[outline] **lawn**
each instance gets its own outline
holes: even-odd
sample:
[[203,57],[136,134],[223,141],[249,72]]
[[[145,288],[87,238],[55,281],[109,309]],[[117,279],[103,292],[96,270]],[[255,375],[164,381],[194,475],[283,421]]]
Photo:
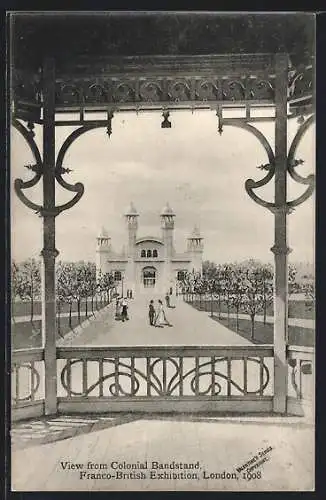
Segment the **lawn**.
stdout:
[[[30,316],[31,312],[31,305],[29,301],[15,301],[12,306],[12,317],[26,316]],[[34,312],[33,315],[36,316],[41,315],[42,311],[41,301],[35,301],[33,307]],[[61,313],[69,313],[70,305],[66,302],[60,302],[60,309]],[[86,301],[81,299],[80,308],[80,312],[85,312],[86,308]],[[76,300],[72,304],[72,313],[77,313],[78,309]],[[89,314],[92,310],[91,299],[88,299],[87,304],[87,308]],[[99,299],[97,302],[97,309],[101,309],[101,303]],[[96,301],[94,297],[93,306],[95,312],[96,309]],[[104,304],[102,301],[102,308]]]
[[[273,323],[268,323],[264,324],[260,321],[255,321],[255,332],[254,339],[251,339],[251,323],[250,319],[239,319],[239,329],[236,328],[236,319],[224,317],[220,319],[215,315],[212,319],[219,322],[245,338],[257,344],[273,344]],[[289,325],[288,329],[289,339],[289,344],[303,346],[315,346],[315,330],[310,328],[305,328],[298,326]],[[303,300],[291,300],[289,303],[289,318],[306,319],[315,319],[315,311],[312,306],[311,302]],[[198,310],[217,313],[219,312],[219,305],[217,300],[207,301],[197,299],[189,303]],[[273,303],[267,307],[266,316],[273,316]],[[221,303],[221,312],[227,314],[228,310],[225,303]],[[229,307],[229,313],[237,313],[234,307]],[[263,315],[263,312],[259,312],[258,315]],[[239,313],[245,313],[240,309]]]
[[[41,320],[36,320],[32,322],[13,323],[11,327],[11,340],[13,349],[20,349],[34,347],[42,347],[42,334],[41,330],[42,326]],[[58,339],[68,333],[71,329],[69,323],[69,317],[60,318],[60,323],[57,334]],[[80,324],[77,316],[73,316],[71,323],[72,329],[76,328]],[[84,314],[81,318],[81,323],[85,320]],[[88,318],[93,317],[89,313]]]
[[[16,302],[14,305],[14,309],[15,315],[12,322],[11,329],[11,337],[12,349],[19,349],[35,347],[42,347],[42,323],[40,319],[36,319],[31,322],[30,320],[22,322],[15,322],[15,318],[17,318],[30,315],[30,304],[25,302]],[[75,328],[86,319],[93,316],[91,305],[91,301],[88,301],[87,311],[88,312],[86,317],[86,304],[84,300],[80,307],[80,322],[77,313],[78,311],[76,302],[72,304],[72,308],[71,327],[69,323],[69,316],[63,316],[61,315],[69,313],[69,304],[63,302],[60,309],[61,313],[58,317],[57,327],[58,325],[57,337],[58,339],[67,334],[70,330]],[[34,317],[41,314],[41,303],[36,301],[34,311]],[[101,304],[99,300],[97,306],[97,310],[101,310]],[[94,299],[94,312],[96,315],[96,303]],[[104,307],[104,302],[101,303]]]
[[[273,344],[273,325],[272,323],[264,325],[262,322],[255,322],[255,328],[254,339],[251,338],[251,320],[239,319],[239,330],[236,329],[236,319],[234,318],[227,319],[223,317],[220,321],[215,315],[212,320],[216,321],[256,344]],[[288,326],[289,343],[290,345],[307,346],[311,347],[315,345],[315,331],[312,329],[295,326]]]
[[[288,316],[289,318],[308,319],[315,319],[315,311],[310,301],[289,300]],[[204,310],[210,313],[212,309],[214,313],[219,311],[219,305],[217,300],[212,301],[208,300],[204,301],[197,300],[189,303],[198,310]],[[269,304],[266,310],[266,316],[273,316],[273,304]],[[226,304],[222,302],[221,307],[221,312],[227,313],[228,311]],[[229,313],[235,313],[236,309],[230,306]],[[239,313],[244,313],[240,307]],[[263,315],[263,310],[257,314]]]

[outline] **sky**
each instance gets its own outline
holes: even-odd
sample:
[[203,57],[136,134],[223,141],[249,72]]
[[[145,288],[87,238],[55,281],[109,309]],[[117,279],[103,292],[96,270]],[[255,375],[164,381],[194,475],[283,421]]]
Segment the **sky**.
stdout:
[[[120,251],[128,239],[123,215],[132,200],[140,215],[138,236],[161,236],[159,211],[169,202],[175,212],[175,247],[178,253],[186,250],[186,240],[195,225],[199,226],[204,240],[204,258],[219,263],[237,261],[252,257],[265,261],[273,261],[271,249],[274,240],[273,216],[269,211],[255,203],[246,193],[244,185],[247,178],[260,179],[266,174],[258,166],[267,162],[267,154],[255,137],[242,129],[226,126],[221,137],[217,131],[218,124],[214,111],[179,111],[170,113],[171,129],[161,129],[162,117],[159,112],[116,113],[112,121],[112,136],[108,138],[105,127],[88,132],[75,141],[66,154],[63,166],[74,170],[63,178],[69,183],[82,182],[86,188],[83,197],[73,208],[61,213],[56,219],[57,228],[56,245],[60,253],[58,259],[66,261],[85,260],[95,261],[96,237],[103,225],[108,230],[114,250]],[[11,188],[12,257],[18,261],[31,257],[38,257],[42,247],[42,219],[24,206]],[[289,215],[289,245],[292,249],[289,260],[314,262],[314,196]],[[13,128],[11,143],[11,178],[29,179],[34,175],[22,166],[34,162],[32,154],[22,136]],[[306,162],[296,168],[300,174],[307,175],[315,171],[315,131],[312,125],[305,134],[298,148],[296,157]],[[274,149],[274,125],[270,122],[259,122],[256,126],[263,132]],[[73,131],[74,127],[59,127],[56,134],[56,147],[57,153],[66,136]],[[288,191],[290,200],[301,194],[307,188],[289,179]],[[273,201],[273,181],[254,192],[268,201]],[[34,201],[42,202],[42,189],[40,184],[24,192]],[[74,193],[66,191],[57,184],[57,205],[70,200]],[[289,144],[298,128],[297,119],[289,120],[288,137]],[[35,140],[42,147],[41,127],[35,126]]]

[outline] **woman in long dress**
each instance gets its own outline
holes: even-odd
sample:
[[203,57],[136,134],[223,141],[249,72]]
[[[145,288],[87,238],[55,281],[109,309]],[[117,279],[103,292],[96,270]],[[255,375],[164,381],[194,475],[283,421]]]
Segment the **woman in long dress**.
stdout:
[[117,297],[116,301],[116,305],[115,318],[116,320],[120,320],[121,318],[122,307],[121,302],[121,298],[119,297]]
[[165,310],[164,312],[163,304],[161,300],[158,300],[158,304],[157,313],[154,325],[161,328],[165,326],[163,325],[172,326],[168,321],[166,317]]
[[121,304],[122,308],[121,312],[121,316],[122,322],[129,319],[128,316],[128,304],[126,296],[122,301]]

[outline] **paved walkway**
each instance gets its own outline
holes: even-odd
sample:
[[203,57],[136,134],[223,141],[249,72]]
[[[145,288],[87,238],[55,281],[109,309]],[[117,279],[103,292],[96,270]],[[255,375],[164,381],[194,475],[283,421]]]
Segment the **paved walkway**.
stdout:
[[[252,343],[222,325],[212,321],[209,316],[195,309],[184,302],[181,297],[172,297],[172,304],[175,308],[165,309],[167,317],[172,326],[165,326],[161,329],[149,325],[148,314],[148,304],[151,297],[139,295],[129,302],[129,321],[123,322],[114,320],[115,307],[110,307],[98,317],[93,319],[74,339],[68,336],[60,342],[60,345],[179,345],[248,345]],[[157,297],[153,297],[157,306]]]
[[[315,319],[297,318],[288,318],[288,324],[291,326],[297,326],[303,328],[315,329]],[[19,316],[12,319],[12,323],[24,323],[30,321],[30,316]],[[255,315],[255,322],[263,322],[264,320],[263,315]],[[274,323],[274,316],[266,316],[266,323]],[[249,319],[248,315],[240,313],[239,315],[239,319]],[[35,315],[33,319],[35,321],[42,319],[41,315]],[[82,322],[86,319],[84,311],[80,314]],[[60,318],[68,317],[70,313],[62,313]],[[230,318],[236,318],[236,313],[230,313]],[[226,312],[222,312],[221,315],[224,318],[228,316]],[[70,315],[73,317],[77,317],[78,313],[75,312]],[[92,314],[90,312],[87,318],[92,318]],[[215,312],[213,316],[218,316],[219,314]],[[178,297],[178,303],[181,301]],[[146,304],[142,304],[146,308]],[[131,301],[131,305],[134,303]],[[136,305],[138,302],[136,300]],[[207,310],[203,312],[208,312]]]

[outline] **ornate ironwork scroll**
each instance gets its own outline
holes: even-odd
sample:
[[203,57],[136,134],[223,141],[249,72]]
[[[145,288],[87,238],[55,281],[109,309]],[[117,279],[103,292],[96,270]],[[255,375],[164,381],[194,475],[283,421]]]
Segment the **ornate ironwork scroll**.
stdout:
[[[262,360],[249,357],[242,359],[245,363],[257,364],[262,372],[262,376],[258,378],[258,387],[252,391],[247,390],[247,381],[246,376],[242,386],[232,378],[230,373],[225,374],[215,367],[219,364],[229,360],[225,357],[214,357],[209,361],[201,362],[195,357],[196,366],[183,373],[183,358],[175,357],[149,359],[146,372],[136,368],[133,363],[124,362],[119,359],[102,359],[100,363],[113,366],[109,374],[100,376],[95,383],[86,387],[81,391],[74,391],[71,386],[71,366],[86,362],[80,359],[70,360],[63,368],[61,374],[61,382],[68,395],[86,397],[92,393],[96,387],[103,386],[104,381],[113,380],[108,387],[108,396],[137,396],[141,391],[141,387],[147,387],[147,396],[173,396],[177,389],[183,394],[185,381],[189,381],[190,396],[203,396],[208,395],[217,396],[221,395],[222,389],[221,381],[225,380],[230,387],[232,386],[243,395],[262,395],[269,383],[270,378],[269,369]],[[130,380],[130,389],[122,386],[122,382],[124,378]],[[155,370],[161,366],[164,376],[159,375]],[[200,380],[203,380],[202,385],[206,383],[206,388],[200,388]]]
[[248,179],[245,184],[246,193],[258,204],[271,210],[275,209],[275,204],[264,200],[255,194],[253,190],[261,187],[267,184],[273,177],[275,173],[275,158],[274,153],[270,144],[266,137],[256,128],[243,120],[231,118],[232,119],[224,119],[219,117],[219,132],[224,125],[229,126],[233,126],[241,128],[249,132],[255,136],[263,147],[266,152],[268,159],[268,163],[259,168],[267,170],[267,175],[257,182],[252,179]]
[[30,188],[34,186],[38,183],[42,176],[43,168],[43,164],[39,150],[33,136],[29,130],[19,121],[14,119],[12,122],[12,124],[20,133],[28,144],[33,154],[36,163],[28,168],[35,173],[34,177],[28,181],[24,181],[21,179],[16,179],[14,182],[14,188],[17,195],[22,202],[29,208],[37,212],[39,212],[42,207],[28,199],[23,192],[23,190]]
[[[14,182],[14,188],[17,195],[24,205],[42,216],[45,215],[45,210],[43,206],[35,203],[28,198],[24,193],[23,190],[33,187],[40,181],[43,175],[43,171],[44,167],[40,152],[34,138],[33,127],[27,128],[19,121],[15,119],[12,122],[13,126],[18,130],[27,142],[31,149],[36,163],[32,165],[25,166],[36,174],[34,176],[30,181],[24,181],[21,179],[16,179]],[[55,167],[55,178],[62,187],[72,192],[76,192],[76,195],[68,202],[60,206],[54,207],[53,215],[57,216],[61,212],[70,208],[76,204],[82,196],[84,192],[84,187],[82,183],[70,184],[65,181],[62,177],[63,174],[69,172],[69,170],[62,167],[62,161]]]
[[301,139],[309,127],[314,121],[315,117],[312,114],[300,127],[297,132],[293,140],[290,148],[288,153],[287,168],[289,174],[293,180],[299,183],[304,185],[308,185],[308,187],[304,193],[296,199],[291,201],[287,202],[287,206],[291,209],[301,204],[310,197],[314,190],[315,184],[315,175],[312,174],[304,178],[295,171],[296,166],[300,165],[304,161],[296,160],[295,157],[296,151]]
[[96,104],[101,107],[136,103],[141,107],[149,103],[166,104],[194,102],[194,105],[206,102],[239,102],[260,100],[273,103],[274,94],[274,85],[272,76],[253,78],[248,75],[236,78],[224,77],[223,78],[212,73],[207,76],[191,76],[185,77],[177,76],[173,78],[160,75],[125,76],[93,78],[89,77],[81,79],[76,79],[70,82],[60,80],[56,84],[56,108],[77,107]]
[[[61,186],[66,189],[77,193],[71,201],[60,206],[57,209],[59,214],[62,211],[70,208],[77,203],[82,196],[84,192],[84,187],[82,183],[77,183],[73,185],[66,182],[62,177],[62,174],[66,171],[63,167],[63,162],[67,151],[74,141],[78,138],[83,134],[94,129],[102,127],[103,129],[103,124],[91,123],[93,124],[86,124],[73,131],[66,139],[60,149],[57,158],[55,170],[55,175],[56,179]],[[111,121],[109,130],[109,125],[107,128],[108,135],[111,135]],[[110,120],[111,120],[113,115],[109,113]]]
[[[259,141],[266,151],[268,158],[268,163],[257,167],[262,170],[266,170],[268,174],[262,179],[256,182],[252,179],[248,179],[245,184],[246,193],[258,204],[268,209],[273,213],[277,208],[275,204],[264,200],[255,194],[253,190],[266,185],[273,177],[275,173],[275,156],[270,144],[266,138],[257,128],[243,120],[239,119],[221,119],[221,115],[218,111],[219,123],[219,131],[220,135],[224,126],[233,126],[241,128],[253,134]],[[314,121],[314,115],[311,115],[300,127],[295,136],[290,147],[287,160],[287,170],[292,179],[297,182],[304,185],[308,185],[307,190],[300,196],[296,199],[287,202],[286,205],[288,213],[291,213],[295,207],[301,204],[310,197],[314,190],[315,186],[315,175],[312,174],[304,178],[296,172],[295,168],[304,161],[295,159],[297,148],[303,136],[309,127]]]
[[[96,105],[97,109],[128,107],[143,109],[156,104],[158,108],[166,105],[172,110],[180,104],[191,108],[228,103],[232,102],[248,104],[262,102],[275,103],[275,54],[241,54],[186,56],[155,56],[88,58],[81,60],[69,61],[69,65],[58,66],[56,70],[55,97],[55,108],[65,112]],[[42,75],[40,70],[34,72],[15,69],[12,73],[12,85],[16,118],[41,123],[42,91]],[[291,68],[288,75],[288,99],[292,113],[296,116],[306,109],[312,110],[314,60],[308,64],[295,68]]]

